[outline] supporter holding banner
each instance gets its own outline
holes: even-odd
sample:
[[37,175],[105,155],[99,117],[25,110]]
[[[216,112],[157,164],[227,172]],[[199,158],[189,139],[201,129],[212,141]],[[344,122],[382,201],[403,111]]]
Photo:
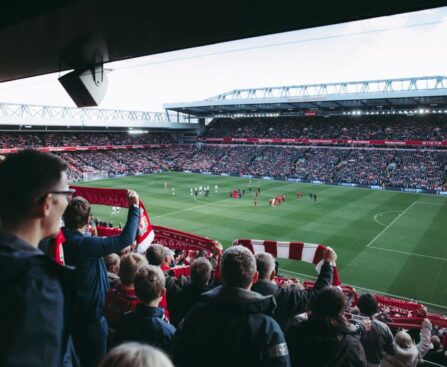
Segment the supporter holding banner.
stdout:
[[[76,191],[76,196],[80,196],[86,199],[91,204],[103,205],[128,208],[128,203],[127,196],[128,190],[124,189],[109,189],[88,187],[76,186],[69,186]],[[143,203],[139,200],[140,215],[138,229],[136,239],[137,245],[135,251],[138,253],[144,253],[153,241],[155,235],[148,215]]]
[[[319,272],[323,263],[323,254],[326,246],[315,244],[299,242],[292,242],[264,240],[244,239],[238,239],[233,242],[232,246],[241,245],[250,249],[253,254],[266,252],[272,254],[273,257],[308,262],[316,265],[316,270]],[[341,284],[335,264],[333,264],[333,286],[339,286]]]

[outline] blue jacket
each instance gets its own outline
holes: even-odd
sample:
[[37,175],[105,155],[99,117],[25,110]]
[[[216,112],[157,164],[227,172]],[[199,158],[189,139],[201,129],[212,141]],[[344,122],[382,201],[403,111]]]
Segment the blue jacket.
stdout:
[[181,367],[191,366],[198,367],[206,366],[221,367],[290,367],[290,360],[283,332],[278,324],[271,316],[276,305],[273,296],[264,296],[246,289],[220,286],[202,295],[202,301],[190,311],[179,326],[174,343],[174,361],[176,366]]
[[123,315],[116,330],[115,339],[116,344],[118,344],[129,341],[136,341],[154,346],[163,350],[169,354],[171,350],[171,343],[176,330],[175,327],[170,324],[162,318],[164,314],[164,309],[157,307],[150,307],[143,304],[139,303],[134,311]]
[[73,316],[73,308],[76,291],[76,278],[73,270],[59,265],[30,244],[11,234],[0,232],[0,292],[1,296],[0,307],[0,366],[17,367],[33,366],[38,367],[54,367],[78,365],[71,340],[71,327]]
[[119,251],[132,244],[135,239],[138,227],[139,213],[139,208],[132,206],[129,209],[127,222],[121,234],[117,236],[107,237],[99,237],[85,236],[77,230],[69,230],[65,228],[63,230],[66,240],[64,247],[64,252],[66,264],[76,267],[76,272],[79,284],[78,311],[78,322],[82,322],[87,325],[94,323],[104,318],[105,296],[109,286],[107,272],[103,257],[112,253],[119,253]]

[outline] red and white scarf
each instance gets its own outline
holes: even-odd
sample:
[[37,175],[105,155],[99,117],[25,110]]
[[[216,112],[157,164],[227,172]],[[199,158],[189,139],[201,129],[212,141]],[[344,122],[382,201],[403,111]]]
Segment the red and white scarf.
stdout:
[[[241,245],[251,250],[251,252],[255,254],[260,253],[270,253],[273,257],[278,258],[302,261],[315,264],[318,274],[324,261],[323,256],[326,246],[317,244],[298,242],[274,241],[270,240],[238,239],[233,242],[232,246]],[[338,286],[341,284],[335,264],[333,264],[333,285]]]
[[[86,199],[90,204],[94,204],[128,208],[128,203],[127,196],[128,190],[124,189],[114,189],[98,188],[78,186],[71,186],[69,187],[76,190],[75,196],[80,196]],[[137,245],[136,252],[140,253],[144,253],[150,245],[154,239],[155,234],[148,215],[143,203],[140,199],[139,201],[140,214],[138,230],[136,238]]]

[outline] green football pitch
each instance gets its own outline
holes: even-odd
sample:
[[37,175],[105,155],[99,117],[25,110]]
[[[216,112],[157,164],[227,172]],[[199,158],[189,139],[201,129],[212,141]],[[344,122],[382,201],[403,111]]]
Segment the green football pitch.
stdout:
[[[119,178],[83,183],[87,186],[134,189],[140,194],[153,223],[209,237],[218,240],[227,248],[237,238],[265,239],[317,243],[333,247],[338,254],[337,265],[342,282],[360,289],[380,292],[386,295],[415,299],[437,309],[447,310],[447,198],[439,196],[309,184],[268,181],[252,179],[253,188],[260,184],[261,190],[257,207],[253,206],[254,192],[249,192],[249,179],[241,178],[169,172],[157,174]],[[294,261],[280,260],[281,271],[290,276],[315,278],[316,272],[312,265]],[[110,207],[96,206],[93,211],[94,216],[106,218],[116,224],[125,222],[127,210],[123,210],[117,215],[112,215]],[[206,198],[203,194],[195,198],[191,195],[191,187],[210,186],[210,195]],[[286,195],[286,202],[276,207],[269,207],[268,200],[277,193]],[[246,195],[240,199],[230,199],[230,191],[238,188],[246,190]],[[296,200],[296,191],[304,192],[304,199]],[[311,200],[308,195],[310,191],[317,194],[317,201]],[[166,181],[169,188],[163,188]],[[175,187],[175,196],[171,191]]]

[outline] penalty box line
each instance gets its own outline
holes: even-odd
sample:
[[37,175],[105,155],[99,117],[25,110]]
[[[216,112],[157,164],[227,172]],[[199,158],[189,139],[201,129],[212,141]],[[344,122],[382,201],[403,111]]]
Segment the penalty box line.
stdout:
[[368,248],[370,248],[371,244],[373,243],[384,233],[399,219],[417,202],[415,201],[412,203],[402,212],[390,223],[377,235],[365,246]]

